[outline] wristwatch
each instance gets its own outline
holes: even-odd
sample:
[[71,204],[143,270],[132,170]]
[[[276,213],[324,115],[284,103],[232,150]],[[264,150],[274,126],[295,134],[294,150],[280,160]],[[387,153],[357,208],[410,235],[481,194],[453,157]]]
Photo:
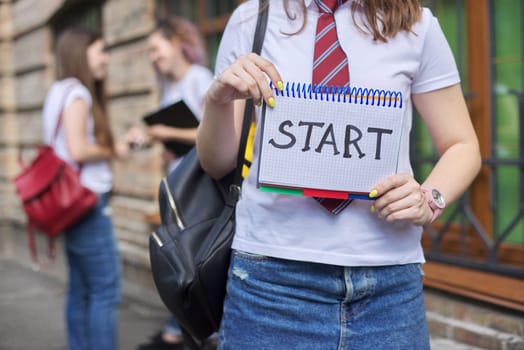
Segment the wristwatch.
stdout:
[[429,205],[433,212],[433,215],[430,222],[431,223],[433,222],[439,217],[446,205],[445,199],[441,193],[437,189],[425,187],[421,187],[421,190],[425,195]]

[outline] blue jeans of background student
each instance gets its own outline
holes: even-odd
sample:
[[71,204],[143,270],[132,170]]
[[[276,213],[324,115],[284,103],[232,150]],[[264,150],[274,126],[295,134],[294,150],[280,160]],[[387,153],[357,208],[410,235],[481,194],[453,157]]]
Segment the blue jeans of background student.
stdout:
[[65,234],[65,243],[69,272],[69,283],[66,302],[66,320],[69,349],[74,350],[115,350],[117,346],[117,306],[121,295],[120,264],[116,240],[114,234],[108,204],[109,194],[101,194],[97,206],[83,219]]
[[422,288],[422,279],[420,265],[414,264],[379,267],[344,267],[278,259],[234,251],[230,267],[224,316],[222,321],[219,339],[219,349],[277,349],[281,350],[312,349],[332,350],[339,349],[422,350],[429,349],[429,338],[426,325]]
[[182,336],[182,333],[180,328],[175,318],[173,317],[172,317],[165,326],[164,331],[164,332],[173,336]]

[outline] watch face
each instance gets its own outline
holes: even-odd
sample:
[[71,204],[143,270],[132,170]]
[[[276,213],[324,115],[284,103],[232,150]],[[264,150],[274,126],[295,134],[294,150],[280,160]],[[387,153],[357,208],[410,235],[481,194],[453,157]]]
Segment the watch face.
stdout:
[[444,208],[445,206],[445,201],[442,195],[438,190],[434,189],[432,191],[432,196],[437,205],[441,208]]

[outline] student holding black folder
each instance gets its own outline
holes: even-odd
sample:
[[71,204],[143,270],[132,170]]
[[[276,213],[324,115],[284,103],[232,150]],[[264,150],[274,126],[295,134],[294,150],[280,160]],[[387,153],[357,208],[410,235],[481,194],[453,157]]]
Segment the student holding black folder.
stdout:
[[180,158],[194,146],[196,137],[196,128],[202,117],[202,110],[204,97],[213,77],[211,71],[205,66],[207,59],[202,37],[195,26],[187,20],[179,17],[174,17],[160,21],[148,41],[150,58],[158,77],[161,87],[161,98],[159,110],[144,117],[144,122],[148,125],[147,133],[151,139],[163,142],[166,150],[167,171],[173,170]]
[[[165,158],[167,165],[167,171],[172,171],[184,155],[194,146],[196,138],[196,129],[202,117],[204,98],[213,76],[210,70],[205,67],[207,57],[202,38],[196,27],[189,21],[179,17],[174,17],[160,21],[148,40],[150,58],[156,71],[161,87],[160,109],[150,114],[146,115],[143,119],[147,126],[147,134],[151,139],[163,142],[165,149]],[[162,331],[152,337],[149,343],[140,345],[138,350],[175,349],[184,349],[181,331],[175,319],[171,318]],[[214,344],[210,342],[205,347],[214,348]]]

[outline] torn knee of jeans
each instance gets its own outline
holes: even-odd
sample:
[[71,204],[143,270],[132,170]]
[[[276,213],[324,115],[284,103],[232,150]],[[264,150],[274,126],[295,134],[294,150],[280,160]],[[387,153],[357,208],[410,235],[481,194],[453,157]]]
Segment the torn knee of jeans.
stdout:
[[233,275],[237,276],[240,280],[244,280],[249,276],[247,272],[244,270],[240,268],[236,267],[234,267],[232,272],[233,274]]

